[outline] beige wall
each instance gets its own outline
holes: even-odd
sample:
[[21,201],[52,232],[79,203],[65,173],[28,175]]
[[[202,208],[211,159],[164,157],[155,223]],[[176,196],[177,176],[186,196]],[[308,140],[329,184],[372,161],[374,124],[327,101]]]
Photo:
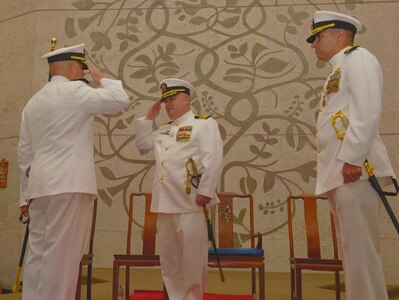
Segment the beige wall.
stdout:
[[[285,272],[289,271],[285,200],[289,193],[313,193],[315,178],[315,147],[314,128],[320,90],[329,68],[316,61],[313,51],[305,41],[309,31],[312,13],[317,9],[327,9],[355,15],[366,25],[366,31],[359,34],[357,42],[372,51],[380,60],[384,73],[384,85],[385,91],[381,132],[397,172],[399,168],[398,140],[398,121],[396,117],[397,75],[399,39],[397,21],[399,1],[366,1],[362,3],[342,4],[347,1],[265,0],[181,1],[179,6],[175,0],[157,1],[103,1],[107,6],[96,1],[52,1],[48,0],[24,1],[2,0],[0,6],[0,90],[0,157],[10,161],[9,186],[0,190],[0,279],[6,287],[11,285],[18,262],[24,227],[18,221],[18,169],[16,159],[20,114],[26,102],[47,80],[47,64],[39,58],[48,51],[50,39],[55,36],[58,40],[58,47],[85,42],[90,61],[105,72],[108,77],[121,79],[131,98],[131,104],[121,115],[113,118],[98,116],[96,126],[96,161],[100,199],[95,244],[95,266],[112,266],[112,253],[121,253],[124,247],[126,220],[126,205],[129,191],[151,189],[153,157],[152,153],[140,153],[134,146],[134,120],[145,113],[146,109],[160,96],[156,84],[166,76],[181,77],[193,83],[196,88],[193,104],[194,110],[199,113],[211,114],[220,124],[224,141],[225,167],[219,190],[254,193],[256,201],[256,227],[264,236],[268,271]],[[382,257],[388,283],[399,284],[397,252],[399,240],[384,210],[381,214]],[[396,212],[399,206],[396,201],[391,201]],[[167,120],[164,114],[157,124]]]

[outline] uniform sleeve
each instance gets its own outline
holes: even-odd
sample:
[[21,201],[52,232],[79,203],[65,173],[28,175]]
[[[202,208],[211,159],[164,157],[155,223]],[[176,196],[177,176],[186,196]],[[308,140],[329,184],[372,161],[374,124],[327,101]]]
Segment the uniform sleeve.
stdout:
[[202,174],[200,184],[198,188],[198,194],[200,194],[208,197],[212,197],[214,195],[221,176],[223,165],[223,147],[221,138],[220,133],[217,122],[213,119],[208,119],[201,122],[206,122],[205,128],[201,131],[200,136],[200,156],[201,162],[204,168]]
[[154,147],[154,139],[152,131],[152,122],[151,120],[147,120],[143,117],[136,120],[136,134],[135,141],[136,147],[140,149],[145,150],[153,149]]
[[371,148],[373,142],[377,134],[381,112],[382,82],[382,73],[381,68],[376,58],[365,49],[360,49],[348,54],[346,66],[347,70],[347,83],[350,95],[349,106],[349,126],[346,132],[338,157],[341,160],[353,165],[362,166]]
[[20,201],[19,199],[20,206],[27,205],[28,195],[28,171],[32,161],[34,155],[32,147],[30,134],[26,122],[25,118],[25,114],[23,112],[22,117],[20,131],[20,138],[18,147],[17,152],[17,157],[20,169]]
[[126,93],[123,88],[120,80],[115,80],[104,78],[100,82],[102,87],[98,88],[91,88],[86,84],[82,82],[76,82],[77,85],[76,96],[79,101],[79,107],[87,113],[92,114],[116,114],[128,105],[129,101],[128,95]]

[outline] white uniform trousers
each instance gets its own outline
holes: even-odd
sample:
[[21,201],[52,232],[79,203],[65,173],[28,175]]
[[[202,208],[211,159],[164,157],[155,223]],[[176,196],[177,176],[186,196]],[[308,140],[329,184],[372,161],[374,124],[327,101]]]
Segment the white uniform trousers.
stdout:
[[93,196],[89,194],[67,193],[55,195],[40,197],[33,200],[29,208],[30,219],[29,230],[29,251],[24,268],[22,300],[71,300],[75,298],[79,266],[87,239],[89,231],[93,204]]
[[380,204],[380,200],[378,194],[367,180],[361,180],[357,182],[343,185],[329,192],[328,196],[331,210],[333,214],[336,225],[337,236],[341,247],[345,278],[346,298],[349,300],[383,300],[388,299],[380,254],[380,250],[378,226],[378,217]]
[[208,242],[206,221],[202,210],[194,213],[171,214],[161,213],[158,214],[158,238],[160,253],[161,270],[164,283],[170,300],[202,300],[207,278],[208,248]]

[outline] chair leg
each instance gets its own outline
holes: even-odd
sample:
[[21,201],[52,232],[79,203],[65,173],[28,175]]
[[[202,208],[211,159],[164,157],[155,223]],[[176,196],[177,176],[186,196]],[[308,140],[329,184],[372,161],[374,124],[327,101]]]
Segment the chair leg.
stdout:
[[130,267],[127,265],[125,269],[125,299],[128,300],[129,300],[130,290]]
[[112,292],[112,300],[117,300],[118,287],[119,283],[119,265],[114,260],[113,267],[113,275]]
[[78,274],[77,287],[76,286],[75,300],[80,300],[81,298],[81,285],[82,269],[82,263],[80,262]]
[[265,267],[263,263],[259,269],[259,300],[265,300]]
[[252,298],[255,299],[256,297],[256,272],[255,268],[253,268],[251,269],[251,273],[252,289]]
[[339,271],[335,271],[335,280],[336,296],[336,300],[340,300],[340,282]]
[[87,268],[87,300],[91,300],[91,293],[92,277],[92,264],[90,263]]
[[295,292],[296,294],[295,285],[295,279],[294,266],[291,266],[290,272],[291,286],[291,300],[294,300],[295,298]]
[[296,295],[296,300],[302,300],[302,286],[301,273],[301,269],[296,268],[295,272],[296,274],[296,289],[295,287]]

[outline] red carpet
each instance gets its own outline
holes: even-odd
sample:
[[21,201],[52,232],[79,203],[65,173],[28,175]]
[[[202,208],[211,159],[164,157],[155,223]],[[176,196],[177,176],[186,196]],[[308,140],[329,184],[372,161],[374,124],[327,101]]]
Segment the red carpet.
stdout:
[[[137,290],[130,296],[130,300],[161,300],[163,299],[163,295],[162,291],[151,291]],[[222,294],[224,295],[218,294],[205,294],[203,299],[206,300],[251,300],[251,295],[228,295]]]

